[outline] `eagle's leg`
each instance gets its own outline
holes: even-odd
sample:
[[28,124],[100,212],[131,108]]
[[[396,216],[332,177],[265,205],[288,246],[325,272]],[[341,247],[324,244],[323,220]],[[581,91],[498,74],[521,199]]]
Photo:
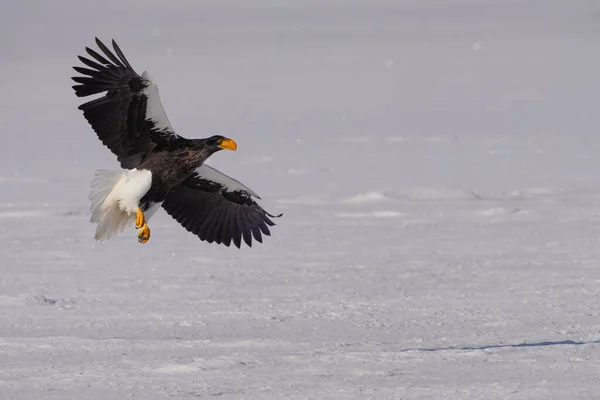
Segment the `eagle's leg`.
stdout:
[[138,242],[143,244],[147,242],[150,238],[150,230],[147,224],[144,224],[140,229],[138,232]]
[[147,242],[150,238],[150,230],[146,222],[145,216],[142,210],[139,207],[136,211],[136,220],[135,225],[138,230],[138,242],[143,244]]
[[145,216],[143,212],[139,207],[136,211],[136,220],[135,225],[136,229],[141,229],[146,223]]

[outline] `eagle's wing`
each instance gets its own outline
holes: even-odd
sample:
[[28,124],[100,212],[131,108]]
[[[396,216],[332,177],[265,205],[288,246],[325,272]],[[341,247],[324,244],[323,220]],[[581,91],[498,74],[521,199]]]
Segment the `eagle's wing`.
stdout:
[[169,191],[162,205],[166,212],[170,215],[185,228],[203,240],[229,246],[233,240],[235,246],[240,247],[242,238],[248,246],[252,246],[252,236],[257,241],[262,243],[262,234],[270,236],[269,226],[275,225],[269,217],[274,218],[282,215],[272,215],[265,211],[253,198],[261,199],[256,193],[238,181],[204,164],[190,177]]
[[112,42],[116,56],[96,37],[96,43],[104,56],[86,46],[86,51],[91,58],[78,57],[88,68],[72,67],[83,76],[72,77],[77,84],[72,87],[79,98],[106,92],[104,96],[95,99],[83,104],[79,107],[99,138],[117,157],[122,167],[130,169],[139,166],[145,155],[155,148],[168,148],[180,138],[174,131],[161,104],[157,86],[146,72],[140,76],[135,72],[114,40]]

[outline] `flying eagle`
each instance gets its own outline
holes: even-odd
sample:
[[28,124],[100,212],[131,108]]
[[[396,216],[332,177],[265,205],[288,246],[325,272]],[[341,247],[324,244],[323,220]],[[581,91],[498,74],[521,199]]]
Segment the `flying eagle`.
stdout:
[[204,241],[228,246],[232,243],[240,249],[242,239],[250,247],[253,239],[262,243],[262,235],[271,235],[268,226],[274,225],[270,218],[280,217],[269,214],[253,198],[261,199],[256,193],[238,181],[203,163],[214,153],[224,149],[236,151],[237,146],[234,140],[221,136],[214,136],[204,139],[187,139],[176,134],[169,121],[160,101],[157,85],[146,71],[141,76],[134,70],[115,41],[111,41],[114,53],[96,37],[96,43],[103,55],[89,47],[85,49],[90,58],[79,56],[79,60],[89,68],[74,66],[75,71],[83,75],[71,78],[78,84],[72,86],[77,97],[107,93],[78,107],[104,145],[115,154],[123,169],[116,171],[97,170],[89,197],[91,201],[91,222],[98,223],[95,235],[95,240],[107,240],[134,224],[138,232],[138,241],[145,244],[151,237],[147,222],[160,206],[186,229]]

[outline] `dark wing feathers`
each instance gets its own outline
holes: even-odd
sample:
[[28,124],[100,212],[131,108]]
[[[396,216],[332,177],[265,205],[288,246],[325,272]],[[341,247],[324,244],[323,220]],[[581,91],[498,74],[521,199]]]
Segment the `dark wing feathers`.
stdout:
[[125,67],[125,66],[122,61],[117,58],[97,37],[96,39],[96,43],[97,45],[108,58],[116,65],[121,67]]
[[238,182],[207,166],[202,166],[195,174],[173,188],[168,192],[165,201],[161,204],[165,211],[189,231],[203,240],[228,246],[232,243],[239,248],[243,240],[248,246],[252,246],[252,239],[262,243],[262,234],[269,236],[270,232],[266,225],[275,225],[269,218],[280,217],[269,214],[253,200],[256,194]]
[[87,76],[95,77],[99,75],[98,71],[91,69],[75,66],[74,65],[73,69],[78,72],[84,75],[89,75]]
[[236,247],[240,248],[241,244],[241,231],[237,228],[238,220],[238,212],[240,207],[237,204],[233,203],[231,209],[229,220],[229,230],[228,235],[231,239]]
[[78,56],[78,58],[81,62],[89,67],[93,68],[96,70],[100,70],[104,68],[104,66],[86,58],[82,56]]
[[133,69],[129,62],[114,39],[113,38],[112,43],[113,47],[119,58],[124,64],[124,66],[125,66],[130,69]]
[[[78,106],[100,139],[117,157],[123,168],[136,168],[153,148],[168,147],[180,138],[174,133],[167,119],[159,99],[157,90],[151,90],[155,84],[146,74],[140,75],[133,69],[114,39],[112,43],[114,53],[103,43],[96,38],[96,44],[103,54],[87,47],[85,49],[90,59],[79,55],[79,59],[87,68],[75,66],[74,70],[82,75],[71,78],[77,84],[72,87],[78,97],[84,97],[104,93],[104,96],[87,102]],[[153,104],[152,110],[160,110],[159,115],[149,115],[148,103]]]
[[249,246],[251,246],[252,240],[252,236],[251,232],[252,226],[248,222],[248,213],[244,212],[245,213],[240,213],[241,218],[243,221],[242,236],[245,243]]
[[105,66],[110,65],[112,65],[108,60],[94,50],[88,47],[85,47],[85,49],[87,53],[101,64]]
[[267,236],[270,236],[270,232],[269,228],[268,228],[266,223],[263,220],[263,222],[259,227],[263,234]]

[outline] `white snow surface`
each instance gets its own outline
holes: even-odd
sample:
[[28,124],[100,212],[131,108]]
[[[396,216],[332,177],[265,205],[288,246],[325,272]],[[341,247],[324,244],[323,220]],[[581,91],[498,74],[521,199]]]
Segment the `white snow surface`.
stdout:
[[[116,1],[8,1],[0,14],[0,129],[0,399],[8,399],[528,399],[588,399],[597,397],[600,366],[600,91],[599,4],[582,0],[364,0],[252,1],[232,0]],[[160,85],[162,102],[179,135],[188,137],[229,136],[238,142],[238,151],[216,153],[210,163],[261,193],[266,210],[285,213],[263,245],[239,250],[202,243],[161,211],[151,220],[152,238],[147,245],[138,244],[134,229],[104,244],[95,243],[89,218],[88,187],[96,169],[118,167],[114,156],[100,143],[79,112],[69,79],[85,46],[93,46],[94,35],[106,41],[115,38],[136,70],[148,70]]]

